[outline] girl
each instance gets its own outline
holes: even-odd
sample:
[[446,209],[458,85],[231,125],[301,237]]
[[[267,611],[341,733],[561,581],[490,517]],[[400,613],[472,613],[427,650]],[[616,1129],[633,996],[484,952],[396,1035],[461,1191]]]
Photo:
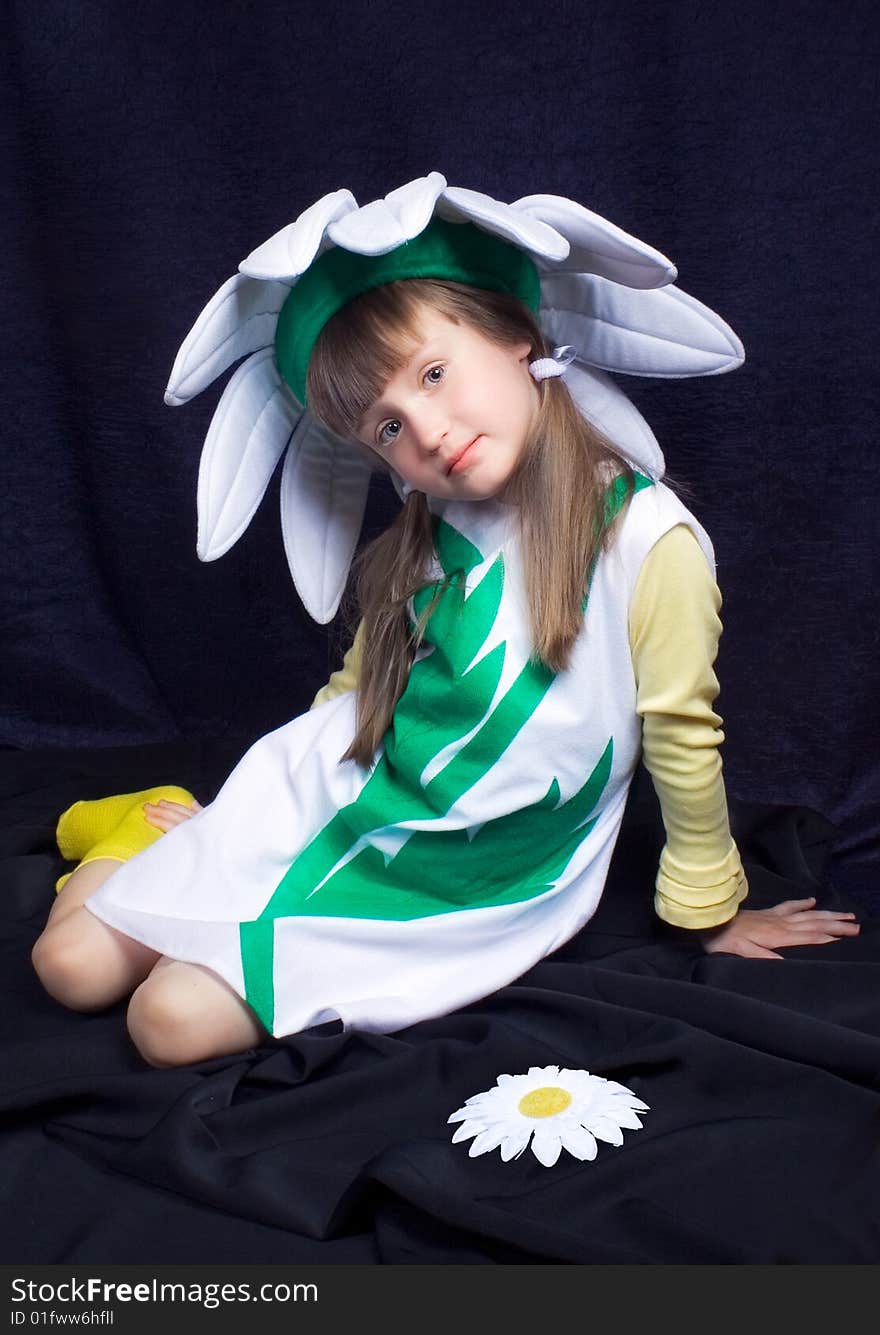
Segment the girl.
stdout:
[[[642,751],[660,800],[667,839],[658,870],[654,906],[666,922],[698,933],[706,950],[779,959],[778,947],[826,942],[859,932],[853,914],[817,911],[807,899],[756,912],[741,907],[748,888],[729,828],[718,750],[721,720],[713,710],[720,602],[710,539],[662,480],[662,457],[629,401],[597,371],[597,310],[606,302],[607,329],[660,330],[678,360],[657,371],[629,346],[615,368],[681,375],[708,368],[693,352],[694,322],[727,340],[721,371],[743,359],[737,338],[716,316],[671,286],[669,261],[569,200],[537,195],[510,206],[452,187],[435,172],[360,210],[347,190],[325,197],[252,255],[211,302],[181,349],[166,399],[181,403],[245,353],[210,429],[199,480],[200,553],[208,560],[226,550],[245,527],[288,440],[281,499],[288,555],[304,601],[324,621],[335,613],[361,517],[370,466],[388,472],[404,501],[398,520],[366,551],[358,587],[362,621],[346,663],[306,714],[255,743],[207,808],[179,789],[76,804],[58,823],[61,852],[83,861],[62,887],[32,958],[47,991],[76,1010],[103,1008],[130,994],[128,1030],[145,1060],[161,1067],[232,1053],[330,1019],[384,1033],[467,1004],[508,983],[575,934],[592,916],[602,891],[634,770]],[[581,407],[586,382],[596,418],[621,430],[600,429]],[[551,351],[557,330],[580,344]]]

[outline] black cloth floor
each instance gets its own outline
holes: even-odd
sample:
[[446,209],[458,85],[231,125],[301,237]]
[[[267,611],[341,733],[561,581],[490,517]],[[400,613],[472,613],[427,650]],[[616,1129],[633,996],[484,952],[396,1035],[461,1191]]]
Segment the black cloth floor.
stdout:
[[[29,951],[45,920],[63,864],[53,842],[57,816],[73,801],[173,781],[209,802],[249,743],[246,739],[84,751],[0,752],[0,847],[4,1005],[1,1009],[3,1256],[13,1263],[703,1264],[876,1263],[880,1258],[880,1146],[880,921],[864,919],[858,939],[785,951],[784,962],[705,954],[698,942],[656,920],[650,899],[663,830],[648,777],[638,771],[601,909],[580,935],[511,985],[462,1011],[389,1035],[345,1034],[333,1023],[232,1057],[164,1072],[146,1067],[126,1036],[123,1005],[95,1016],[69,1013],[44,994],[30,966]],[[621,1148],[601,1143],[596,1160],[582,1163],[566,1153],[549,1169],[528,1152],[506,1164],[496,1151],[472,1159],[446,1120],[467,1098],[494,1085],[498,1075],[548,1065],[583,1069],[624,1083],[650,1106],[642,1130],[626,1130]],[[835,830],[821,816],[801,808],[730,803],[733,826],[750,880],[752,908],[816,893],[822,906],[849,907],[828,880]]]

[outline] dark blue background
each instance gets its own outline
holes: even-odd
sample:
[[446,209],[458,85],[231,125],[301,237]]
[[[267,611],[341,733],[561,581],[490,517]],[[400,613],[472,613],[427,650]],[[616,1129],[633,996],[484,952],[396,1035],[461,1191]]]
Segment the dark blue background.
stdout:
[[[673,476],[691,484],[690,505],[715,540],[725,628],[719,662],[728,790],[747,801],[806,804],[838,823],[837,872],[862,899],[875,893],[869,867],[878,843],[876,316],[878,31],[873,5],[646,3],[451,4],[377,3],[149,3],[7,4],[1,173],[12,205],[1,218],[7,374],[3,391],[0,745],[14,748],[107,747],[201,737],[255,738],[303,709],[338,659],[340,637],[309,623],[286,572],[278,516],[277,476],[248,532],[222,561],[202,566],[195,556],[195,492],[200,448],[222,385],[174,411],[161,398],[177,348],[202,306],[248,252],[324,193],[345,186],[363,203],[429,171],[505,200],[540,191],[572,196],[672,258],[683,289],[719,312],[743,338],[748,360],[735,374],[689,381],[619,379],[653,425]],[[369,516],[374,528],[392,511],[388,494],[377,491]]]

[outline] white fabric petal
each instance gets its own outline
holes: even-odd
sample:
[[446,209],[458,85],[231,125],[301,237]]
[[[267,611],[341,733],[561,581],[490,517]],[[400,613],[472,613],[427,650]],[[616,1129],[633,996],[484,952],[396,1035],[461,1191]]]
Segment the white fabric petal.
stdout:
[[211,421],[200,459],[197,493],[198,528],[196,549],[200,559],[207,562],[223,555],[245,531],[264,494],[279,459],[292,435],[301,411],[286,390],[275,367],[272,349],[264,349],[250,357],[235,373],[223,393]]
[[649,1106],[637,1098],[631,1089],[615,1081],[609,1080],[605,1082],[606,1086],[606,1093],[614,1096],[615,1100],[621,1098],[625,1100],[629,1106],[640,1108],[645,1111],[649,1110]]
[[560,1155],[562,1147],[562,1141],[558,1131],[553,1131],[546,1127],[537,1127],[533,1135],[531,1148],[536,1157],[544,1166],[551,1167],[556,1163]]
[[624,457],[652,479],[660,480],[665,472],[665,460],[661,449],[651,428],[636,406],[606,373],[573,362],[566,371],[565,384],[583,416],[602,431],[615,445]]
[[644,1112],[650,1110],[648,1105],[636,1097],[628,1090],[624,1094],[616,1095],[613,1099],[608,1102],[607,1107],[611,1116],[616,1116],[615,1109],[622,1105],[635,1110]]
[[532,1134],[532,1128],[530,1124],[524,1124],[516,1129],[509,1129],[501,1144],[500,1150],[502,1161],[507,1162],[521,1155],[527,1147]]
[[218,291],[203,309],[178,351],[163,400],[170,406],[181,405],[197,395],[237,360],[259,349],[273,346],[279,312],[290,290],[287,284],[261,282],[236,273]]
[[335,244],[348,250],[365,255],[381,255],[390,251],[421,233],[432,217],[437,199],[446,186],[445,178],[437,171],[391,191],[385,198],[374,201],[333,223],[328,229],[328,235]]
[[461,1111],[470,1116],[477,1110],[481,1111],[488,1110],[492,1112],[504,1104],[499,1104],[497,1096],[502,1092],[494,1087],[490,1090],[482,1092],[467,1099]]
[[670,378],[717,374],[734,369],[744,361],[743,345],[731,328],[714,312],[673,285],[644,292],[592,275],[554,274],[543,277],[540,324],[559,343],[573,343],[581,360],[607,370],[637,375]]
[[292,438],[281,476],[281,524],[285,551],[296,588],[309,614],[322,625],[331,620],[338,610],[361,529],[372,469],[349,447],[320,424],[308,411],[304,413]]
[[467,1120],[458,1127],[452,1138],[452,1143],[457,1143],[476,1135],[484,1129],[483,1122]]
[[347,214],[357,211],[357,202],[352,192],[346,188],[326,194],[306,209],[291,223],[282,228],[248,255],[239,266],[240,272],[256,279],[295,280],[308,268],[319,253],[328,248],[325,233],[332,223]]
[[467,1100],[467,1105],[472,1108],[487,1109],[492,1110],[505,1106],[505,1093],[497,1086],[489,1090],[480,1093]]
[[506,1126],[495,1125],[486,1128],[479,1133],[473,1141],[468,1152],[470,1157],[476,1157],[482,1154],[490,1152],[500,1146],[507,1133]]
[[631,1129],[641,1129],[644,1125],[635,1112],[630,1107],[615,1107],[613,1111],[612,1115],[620,1127]]
[[470,221],[486,231],[499,236],[538,257],[555,264],[569,256],[569,244],[565,237],[545,222],[525,211],[517,211],[511,206],[482,193],[461,187],[448,187],[438,201],[436,210],[437,216],[454,221]]
[[566,261],[553,266],[555,270],[599,274],[615,282],[638,288],[651,288],[673,282],[677,275],[676,268],[667,257],[601,216],[587,209],[575,201],[555,195],[535,194],[518,199],[510,205],[512,211],[522,213],[547,225],[567,239],[569,249]]
[[569,1124],[560,1129],[562,1145],[568,1152],[581,1161],[591,1161],[596,1158],[598,1151],[596,1140],[588,1130],[577,1124]]
[[619,1147],[623,1142],[623,1133],[613,1113],[609,1115],[599,1115],[594,1117],[588,1116],[588,1128],[594,1137]]

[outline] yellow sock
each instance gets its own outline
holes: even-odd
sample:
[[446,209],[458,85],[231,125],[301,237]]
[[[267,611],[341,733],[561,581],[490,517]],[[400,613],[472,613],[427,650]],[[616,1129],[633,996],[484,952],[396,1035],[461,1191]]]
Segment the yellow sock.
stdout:
[[59,850],[67,860],[80,859],[92,848],[95,843],[113,830],[136,802],[157,802],[162,798],[188,805],[192,804],[193,796],[186,790],[176,786],[166,785],[135,792],[92,800],[82,800],[75,803],[62,814],[57,823],[56,840]]
[[[146,820],[143,808],[146,802],[158,802],[161,798],[190,806],[194,799],[189,791],[176,786],[165,785],[138,792],[76,803],[63,814],[58,823],[56,834],[59,850],[68,859],[80,857],[80,865],[102,858],[112,858],[123,862],[155,841],[164,832]],[[56,892],[60,890],[73,873],[69,871],[56,881]]]

